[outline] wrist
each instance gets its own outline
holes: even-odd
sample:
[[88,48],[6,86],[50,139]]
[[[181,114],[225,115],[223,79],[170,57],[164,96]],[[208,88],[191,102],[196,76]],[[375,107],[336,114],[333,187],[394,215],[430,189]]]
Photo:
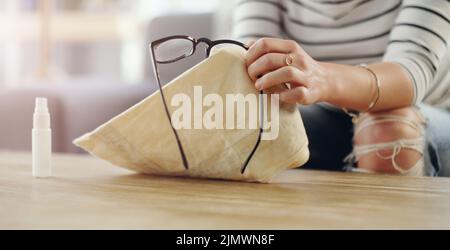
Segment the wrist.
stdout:
[[332,63],[320,62],[321,67],[324,69],[325,75],[324,93],[321,101],[324,102],[339,106],[339,100],[342,95],[343,84],[341,83],[343,82],[341,77],[340,76],[340,70],[336,69],[337,65]]

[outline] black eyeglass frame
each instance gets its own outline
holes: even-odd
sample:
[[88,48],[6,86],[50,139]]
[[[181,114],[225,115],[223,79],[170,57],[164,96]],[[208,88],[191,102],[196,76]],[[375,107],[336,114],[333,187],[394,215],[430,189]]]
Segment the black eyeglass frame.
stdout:
[[[175,136],[185,170],[189,169],[189,164],[182,144],[177,131],[172,125],[172,121],[166,100],[163,92],[163,88],[160,79],[158,67],[158,64],[170,64],[193,55],[196,51],[197,45],[204,42],[207,46],[206,51],[206,57],[208,58],[213,47],[220,44],[233,44],[241,47],[247,50],[250,48],[246,45],[238,41],[226,39],[216,40],[211,40],[207,38],[201,38],[197,39],[184,35],[176,35],[159,39],[152,42],[149,47],[154,69],[155,75],[165,111],[173,132]],[[161,61],[156,58],[156,50],[158,46],[170,40],[174,40],[177,39],[182,39],[192,41],[192,48],[189,52],[174,59],[165,61]],[[253,157],[261,142],[263,130],[264,112],[264,104],[262,96],[264,91],[260,91],[260,126],[257,141],[248,157],[246,159],[241,169],[241,174],[244,174],[250,161]]]

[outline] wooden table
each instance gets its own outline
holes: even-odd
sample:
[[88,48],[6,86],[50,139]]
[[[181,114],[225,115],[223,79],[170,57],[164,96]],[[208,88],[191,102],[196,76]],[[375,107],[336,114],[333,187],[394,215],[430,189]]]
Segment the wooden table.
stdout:
[[31,177],[30,153],[0,152],[0,229],[58,228],[69,229],[87,228],[102,229],[116,228],[137,229],[242,229],[363,228],[450,228],[450,180],[442,178],[421,178],[382,176],[298,170],[288,171],[276,178],[272,184],[257,184],[221,181],[160,177],[139,175],[113,166],[89,156],[54,155],[54,177],[47,179],[36,179]]

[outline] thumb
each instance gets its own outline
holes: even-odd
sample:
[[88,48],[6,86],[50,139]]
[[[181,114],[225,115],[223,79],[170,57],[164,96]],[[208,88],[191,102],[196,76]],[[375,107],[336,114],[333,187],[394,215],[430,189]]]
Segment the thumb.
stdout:
[[290,90],[285,91],[281,93],[280,94],[280,100],[283,102],[294,104],[304,104],[305,100],[306,100],[309,93],[308,89],[307,88],[303,86],[298,86],[300,87],[296,87]]
[[310,89],[303,86],[300,86],[293,89],[280,93],[280,100],[287,103],[296,104],[308,105],[316,103],[319,99],[320,95],[319,91],[316,89]]

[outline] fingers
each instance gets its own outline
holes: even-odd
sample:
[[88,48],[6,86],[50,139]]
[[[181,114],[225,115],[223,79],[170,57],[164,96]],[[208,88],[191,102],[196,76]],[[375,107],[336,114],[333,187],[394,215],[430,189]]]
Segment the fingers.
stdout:
[[[314,61],[307,55],[295,41],[272,38],[263,38],[251,44],[246,57],[246,62],[250,78],[255,81],[255,85],[258,90],[264,90],[265,93],[280,93],[280,100],[287,103],[304,104],[306,105],[315,103],[321,100],[321,90],[315,85],[311,83],[311,75],[306,65],[314,65]],[[287,54],[295,56],[295,63],[291,65],[287,66],[286,59]],[[286,83],[290,83],[294,87],[290,89],[282,86]]]
[[295,41],[278,39],[274,38],[262,38],[255,42],[250,48],[247,53],[246,61],[248,66],[255,62],[258,58],[265,54],[270,53],[278,53],[287,54],[299,50],[299,45]]
[[248,67],[248,71],[250,78],[254,81],[255,81],[262,76],[267,73],[275,70],[280,68],[284,66],[286,66],[286,61],[285,63],[286,56],[285,54],[275,53],[269,53],[264,55],[259,58],[253,63]]
[[277,85],[285,83],[290,83],[296,85],[308,85],[307,80],[303,72],[296,68],[292,66],[286,66],[266,74],[262,77],[256,80],[255,87],[259,90],[265,90]]
[[264,90],[265,93],[268,94],[276,94],[289,90],[289,87],[284,84],[282,85],[277,85],[270,88]]

